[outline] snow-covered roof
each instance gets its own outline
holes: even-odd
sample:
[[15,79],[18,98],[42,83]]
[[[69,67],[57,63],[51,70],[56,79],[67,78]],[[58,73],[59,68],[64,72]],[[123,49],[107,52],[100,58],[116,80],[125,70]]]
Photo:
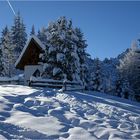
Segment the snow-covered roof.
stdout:
[[38,47],[41,49],[39,50],[45,50],[45,45],[43,45],[43,43],[34,35],[30,36],[30,37],[27,42],[20,55],[15,64],[15,67],[17,67],[17,66],[20,62],[23,57],[23,55],[24,55],[26,51],[29,46],[29,45],[32,40],[36,42]]
[[33,39],[37,42],[42,49],[45,50],[45,46],[40,40],[37,36],[33,35],[30,37],[30,40]]

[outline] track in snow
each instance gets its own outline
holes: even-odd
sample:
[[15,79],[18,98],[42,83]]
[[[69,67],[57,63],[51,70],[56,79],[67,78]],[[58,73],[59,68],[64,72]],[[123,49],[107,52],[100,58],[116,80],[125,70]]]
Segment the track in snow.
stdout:
[[44,88],[32,88],[24,86],[10,85],[0,86],[0,139],[27,139],[78,139],[140,139],[140,104],[123,99],[107,95],[102,93],[88,92],[84,93],[80,92],[74,92],[60,93],[56,90]]

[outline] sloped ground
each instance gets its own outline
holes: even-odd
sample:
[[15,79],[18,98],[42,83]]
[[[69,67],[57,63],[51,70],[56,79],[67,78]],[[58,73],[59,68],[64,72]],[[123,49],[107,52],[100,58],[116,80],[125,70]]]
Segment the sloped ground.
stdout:
[[107,95],[102,93],[88,92],[84,93],[80,92],[75,92],[59,93],[57,90],[44,88],[32,88],[24,86],[10,85],[4,85],[0,87],[0,139],[63,139],[68,139],[74,140],[79,139],[83,140],[104,139],[140,139],[140,104],[123,99]]

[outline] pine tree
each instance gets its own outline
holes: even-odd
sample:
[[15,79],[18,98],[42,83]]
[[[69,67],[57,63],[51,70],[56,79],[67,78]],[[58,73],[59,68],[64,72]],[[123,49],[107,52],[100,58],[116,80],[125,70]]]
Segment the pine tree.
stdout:
[[[132,92],[133,90],[135,95],[134,95],[136,100],[140,101],[140,85],[139,87],[140,83],[140,70],[139,65],[140,67],[140,60],[139,62],[140,56],[140,48],[138,48],[138,45],[136,41],[135,40],[132,44],[132,45],[128,52],[123,59],[120,60],[120,64],[118,68],[120,72],[122,81],[123,81],[123,85]],[[128,93],[130,94],[131,97],[132,95],[132,93]]]
[[120,74],[118,77],[118,80],[116,80],[116,84],[115,88],[116,86],[115,93],[116,91],[116,96],[128,99],[131,99],[132,100],[134,95],[133,94],[133,90],[132,92],[131,88],[129,84],[129,82],[126,78],[122,78]]
[[91,75],[92,76],[91,83],[91,89],[95,91],[102,91],[103,93],[103,87],[102,83],[103,85],[102,80],[102,76],[101,67],[101,63],[99,59],[100,58],[96,58],[94,61],[95,68]]
[[105,93],[111,94],[112,95],[116,95],[116,84],[119,82],[116,82],[120,80],[118,80],[119,74],[119,73],[116,67],[119,63],[119,60],[115,58],[112,58],[108,59],[106,58],[102,61],[101,66],[101,70],[103,82],[103,85]]
[[35,35],[35,28],[33,24],[32,27],[30,35]]
[[24,47],[26,43],[27,39],[26,27],[22,19],[21,21],[21,27],[20,32],[20,36],[21,42],[20,40],[21,44],[21,52]]
[[[84,45],[77,42],[80,40],[80,33],[78,34],[72,25],[72,20],[68,21],[65,17],[61,17],[55,22],[51,22],[48,27],[47,30],[46,34],[47,36],[47,47],[45,55],[45,59],[46,63],[45,68],[44,66],[46,76],[49,76],[49,78],[58,79],[64,79],[64,77],[71,81],[79,81],[83,79],[80,77],[81,69],[82,68],[81,64],[84,64],[84,54],[82,59],[79,57],[80,53],[80,46],[82,49],[83,46],[81,45]],[[80,63],[80,59],[82,61],[83,58],[83,62]],[[82,36],[81,39],[82,41]]]
[[6,26],[2,32],[1,43],[2,59],[3,70],[2,72],[4,76],[6,76],[10,77],[14,74],[15,70],[14,72],[15,69],[14,67],[14,63],[13,48],[14,50],[11,40],[11,35],[9,30],[7,26]]
[[44,45],[47,45],[47,29],[44,27],[42,27],[40,31],[39,29],[37,36],[41,41]]
[[12,43],[14,46],[15,47],[14,52],[16,59],[17,59],[26,43],[27,39],[26,28],[23,22],[23,21],[20,16],[20,15],[19,11],[18,13],[14,20],[14,24],[11,29],[12,41]]
[[121,97],[122,97],[122,96],[123,92],[122,94],[123,90],[122,92],[123,87],[122,89],[122,83],[120,79],[118,79],[115,84],[116,84],[115,87],[115,92],[116,96]]
[[2,54],[1,43],[0,45],[0,76],[3,76],[3,72],[2,74],[4,67],[3,69],[2,58]]
[[87,76],[88,70],[86,63],[86,59],[88,55],[85,50],[87,47],[86,40],[84,39],[84,35],[81,30],[80,28],[76,28],[75,30],[76,32],[76,36],[77,34],[78,40],[76,42],[77,49],[77,53],[79,58],[80,68],[80,80],[81,78],[83,82],[86,83],[88,82]]

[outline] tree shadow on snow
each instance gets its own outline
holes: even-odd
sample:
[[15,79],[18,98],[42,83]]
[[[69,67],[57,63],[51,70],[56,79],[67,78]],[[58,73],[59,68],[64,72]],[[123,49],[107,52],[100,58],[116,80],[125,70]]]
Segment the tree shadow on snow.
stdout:
[[[29,105],[25,103],[25,99],[29,97],[31,97],[35,98],[37,96],[41,96],[46,97],[44,96],[48,97],[53,96],[57,93],[56,92],[54,89],[50,89],[46,88],[36,87],[37,88],[32,88],[38,90],[34,92],[27,95],[22,95],[10,96],[4,95],[3,97],[9,101],[10,103],[16,105],[14,106],[15,108],[16,109],[20,111],[29,113],[34,116],[38,117],[39,116],[43,116],[45,115],[44,112],[40,111],[42,110],[36,109],[38,110],[32,109],[28,106]],[[36,103],[33,103],[32,106],[36,106]],[[39,106],[39,103],[38,104]]]
[[41,133],[35,130],[27,129],[11,124],[10,123],[0,122],[0,134],[6,138],[7,139],[48,139],[47,135]]

